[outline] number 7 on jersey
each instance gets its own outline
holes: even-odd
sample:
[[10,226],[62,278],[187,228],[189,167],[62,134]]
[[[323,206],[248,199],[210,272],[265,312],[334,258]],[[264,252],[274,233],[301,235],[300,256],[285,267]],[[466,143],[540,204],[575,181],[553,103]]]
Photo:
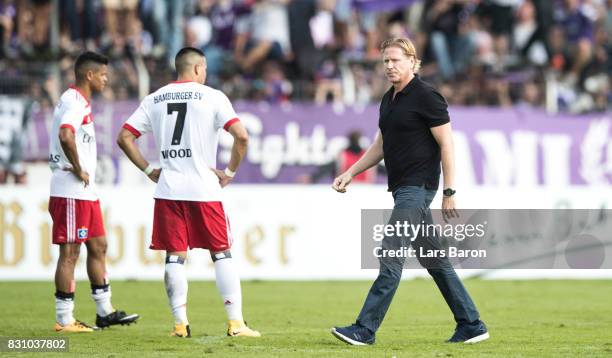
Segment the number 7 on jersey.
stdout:
[[169,115],[174,112],[178,112],[177,118],[175,126],[173,133],[171,145],[180,145],[185,120],[186,116],[187,107],[187,103],[183,102],[179,103],[167,103],[167,114]]

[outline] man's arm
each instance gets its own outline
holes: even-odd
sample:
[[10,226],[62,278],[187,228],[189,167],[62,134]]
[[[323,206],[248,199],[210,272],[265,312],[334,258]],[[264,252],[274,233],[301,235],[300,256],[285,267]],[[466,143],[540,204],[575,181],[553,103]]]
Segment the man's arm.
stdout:
[[[143,156],[135,142],[137,138],[133,133],[123,127],[118,134],[117,143],[118,145],[130,160],[133,164],[146,174],[145,170],[150,167],[148,162]],[[147,175],[153,182],[157,183],[159,179],[161,172],[161,168],[155,168]]]
[[248,134],[246,129],[243,124],[239,121],[237,121],[228,128],[229,133],[231,134],[234,139],[234,142],[232,147],[230,161],[228,167],[231,171],[235,172],[238,168],[240,164],[246,153],[248,144]]
[[64,153],[71,165],[71,168],[63,168],[64,170],[68,170],[72,172],[78,178],[83,181],[85,186],[89,186],[89,175],[87,172],[83,171],[80,165],[77,149],[75,139],[75,134],[72,128],[63,127],[65,128],[60,128],[59,135],[59,140]]
[[344,173],[337,177],[332,184],[333,189],[341,193],[346,192],[346,188],[351,182],[353,177],[378,164],[384,158],[383,147],[383,141],[381,133],[379,129],[373,143],[367,150],[363,156]]
[[[452,136],[451,123],[447,123],[442,125],[434,127],[430,129],[433,136],[440,148],[444,183],[443,188],[454,188],[454,183],[455,166],[454,159],[454,146]],[[458,216],[455,210],[454,196],[449,197],[445,196],[443,198],[442,206],[443,214],[448,217],[458,217]]]
[[228,128],[228,132],[232,135],[234,140],[231,151],[230,161],[227,168],[232,174],[230,177],[224,170],[213,169],[219,180],[221,187],[227,186],[233,178],[233,175],[237,170],[246,153],[248,145],[248,134],[246,129],[240,121],[237,121]]

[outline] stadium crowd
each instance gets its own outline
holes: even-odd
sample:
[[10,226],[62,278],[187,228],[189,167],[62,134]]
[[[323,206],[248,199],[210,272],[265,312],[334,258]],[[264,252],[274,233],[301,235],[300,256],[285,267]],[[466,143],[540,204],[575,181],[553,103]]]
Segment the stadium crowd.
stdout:
[[75,56],[85,49],[100,51],[111,58],[111,84],[103,95],[109,101],[137,98],[173,79],[172,57],[184,44],[200,48],[208,55],[208,84],[225,91],[233,99],[265,100],[274,103],[298,101],[332,102],[339,105],[360,105],[378,101],[388,86],[376,67],[381,66],[378,46],[383,39],[392,36],[408,36],[413,38],[424,64],[420,75],[437,86],[452,105],[472,105],[542,107],[546,104],[549,109],[578,113],[609,109],[612,60],[612,0],[190,0],[0,0],[0,94],[28,94],[44,107],[56,103],[59,93],[74,79],[70,69]]

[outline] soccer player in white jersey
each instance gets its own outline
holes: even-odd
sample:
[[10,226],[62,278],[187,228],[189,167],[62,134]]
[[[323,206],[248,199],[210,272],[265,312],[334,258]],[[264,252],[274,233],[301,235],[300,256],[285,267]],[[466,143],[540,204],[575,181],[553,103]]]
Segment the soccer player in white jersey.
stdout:
[[100,91],[105,87],[107,80],[107,58],[92,52],[85,52],[78,57],[75,63],[75,72],[76,84],[63,93],[54,111],[54,119],[51,131],[49,165],[52,171],[50,190],[49,210],[53,223],[52,233],[53,243],[59,245],[59,257],[55,274],[56,319],[55,332],[92,332],[93,328],[73,318],[75,284],[74,279],[75,266],[79,256],[81,243],[85,243],[87,250],[87,271],[91,285],[93,299],[96,305],[96,326],[102,328],[118,324],[129,324],[137,320],[139,316],[135,314],[129,315],[122,311],[113,309],[111,302],[111,289],[107,280],[105,258],[107,245],[102,214],[95,186],[95,176],[97,155],[92,111],[90,101],[92,94]]
[[[222,297],[229,320],[227,334],[231,336],[259,337],[260,333],[249,328],[243,320],[240,280],[231,255],[232,236],[227,216],[222,203],[222,188],[229,184],[246,152],[248,137],[246,129],[238,119],[229,99],[221,92],[204,85],[206,77],[206,62],[203,51],[188,47],[177,52],[175,63],[178,79],[144,98],[137,110],[130,116],[119,133],[117,143],[132,162],[157,184],[154,196],[155,201],[151,250],[166,250],[165,279],[166,291],[175,321],[173,336],[190,337],[190,330],[186,310],[188,286],[184,266],[188,249],[201,248],[209,250],[215,267],[216,283]],[[145,160],[135,143],[136,139],[146,132],[153,132],[160,155],[161,168],[155,168]],[[234,138],[230,162],[224,171],[215,169],[219,129],[227,130]]]

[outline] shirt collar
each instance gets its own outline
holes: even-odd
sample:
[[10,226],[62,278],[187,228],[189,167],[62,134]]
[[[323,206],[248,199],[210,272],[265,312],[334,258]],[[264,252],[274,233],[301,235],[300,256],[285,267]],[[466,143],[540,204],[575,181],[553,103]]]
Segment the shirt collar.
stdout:
[[400,92],[404,94],[408,94],[412,88],[413,88],[417,85],[415,84],[420,81],[420,78],[418,74],[414,74],[414,76],[413,78]]
[[77,85],[73,84],[69,86],[70,89],[74,89],[86,102],[86,105],[89,106],[90,104],[89,100],[85,96],[76,86]]
[[194,83],[197,81],[189,80],[180,80],[182,81],[177,80],[176,81],[172,81],[171,84],[175,84],[190,83]]
[[[418,74],[415,74],[413,79],[399,92],[405,95],[407,95],[410,91],[410,90],[416,86],[416,83],[420,81],[420,78]],[[394,87],[392,85],[386,93],[390,95],[388,96],[392,96],[394,91]]]

